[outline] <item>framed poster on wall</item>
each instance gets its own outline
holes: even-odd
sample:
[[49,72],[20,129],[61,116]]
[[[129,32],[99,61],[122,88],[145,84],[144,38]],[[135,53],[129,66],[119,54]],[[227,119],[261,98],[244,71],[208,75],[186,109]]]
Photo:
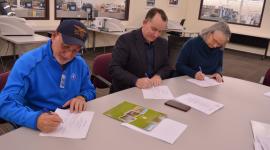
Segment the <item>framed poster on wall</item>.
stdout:
[[10,7],[12,12],[14,12],[17,17],[21,17],[26,19],[35,20],[48,20],[49,18],[49,0],[7,0],[7,4],[8,3]]
[[122,20],[128,20],[129,12],[129,0],[112,0],[114,1],[108,0],[55,0],[55,19],[67,18],[71,18],[86,19],[90,13],[91,19],[95,17],[107,17],[114,18]]
[[264,8],[266,0],[201,0],[200,10],[199,15],[199,19],[201,20],[216,21],[220,21],[220,20],[228,22],[228,23],[237,24],[249,26],[260,27],[263,15]]
[[172,6],[177,6],[178,4],[178,0],[169,0],[169,5]]
[[155,7],[155,0],[146,0],[146,6],[150,8]]

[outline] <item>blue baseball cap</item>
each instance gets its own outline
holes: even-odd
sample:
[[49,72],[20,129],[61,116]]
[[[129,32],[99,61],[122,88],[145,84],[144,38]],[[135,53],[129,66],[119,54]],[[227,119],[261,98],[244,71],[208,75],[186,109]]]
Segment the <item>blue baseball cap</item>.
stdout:
[[61,33],[62,35],[63,42],[66,44],[75,45],[79,45],[83,47],[85,46],[85,42],[88,36],[87,31],[87,30],[84,24],[79,21],[80,20],[68,19],[70,20],[65,20],[61,22],[56,31]]

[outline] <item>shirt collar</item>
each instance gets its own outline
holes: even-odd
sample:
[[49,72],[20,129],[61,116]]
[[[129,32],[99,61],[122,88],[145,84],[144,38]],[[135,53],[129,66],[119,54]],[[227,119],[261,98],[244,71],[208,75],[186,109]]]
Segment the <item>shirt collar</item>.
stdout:
[[142,32],[142,28],[140,28],[140,32],[138,33],[140,33],[140,37],[141,37],[144,43],[144,44],[151,45],[152,45],[156,42],[154,41],[149,43],[144,37]]

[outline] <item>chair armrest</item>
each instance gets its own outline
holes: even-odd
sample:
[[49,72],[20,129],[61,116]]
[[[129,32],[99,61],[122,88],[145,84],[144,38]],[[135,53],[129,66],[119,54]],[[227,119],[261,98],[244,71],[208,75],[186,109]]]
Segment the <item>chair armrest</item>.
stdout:
[[91,77],[92,80],[97,79],[104,83],[105,84],[110,88],[112,84],[110,83],[112,82],[110,82],[101,76],[99,75],[92,74]]

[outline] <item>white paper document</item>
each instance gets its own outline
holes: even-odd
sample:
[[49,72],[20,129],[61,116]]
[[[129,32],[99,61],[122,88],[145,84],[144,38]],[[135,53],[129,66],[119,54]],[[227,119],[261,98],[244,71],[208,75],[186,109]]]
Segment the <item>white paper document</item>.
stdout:
[[71,113],[69,109],[64,110],[62,109],[58,109],[54,112],[56,113],[61,117],[63,121],[58,128],[54,131],[50,133],[40,133],[40,136],[44,136],[61,137],[76,139],[79,139],[86,138],[88,131],[94,115],[94,112],[86,111],[84,111],[80,113]]
[[182,103],[187,105],[204,113],[208,115],[212,114],[214,112],[219,109],[223,107],[224,105],[203,97],[190,93],[188,93],[183,95],[182,95],[176,98],[175,100]]
[[165,118],[159,123],[157,127],[156,127],[152,130],[151,131],[147,131],[132,125],[127,123],[122,123],[121,125],[125,126],[129,128],[139,132],[156,138],[162,140],[171,144],[173,144],[176,140],[184,131],[187,127],[187,125],[181,123],[170,119],[169,118]]
[[270,124],[268,124],[256,121],[251,120],[251,124],[254,138],[254,144],[255,150],[270,150]]
[[169,88],[167,87],[169,86],[155,86],[157,87],[153,87],[148,89],[142,89],[143,95],[145,99],[174,99],[174,98]]
[[270,92],[266,92],[265,94],[264,92],[264,95],[270,97]]
[[185,79],[188,81],[197,85],[201,87],[207,87],[214,86],[222,84],[222,83],[217,82],[216,80],[208,77],[205,77],[204,80],[190,79]]

